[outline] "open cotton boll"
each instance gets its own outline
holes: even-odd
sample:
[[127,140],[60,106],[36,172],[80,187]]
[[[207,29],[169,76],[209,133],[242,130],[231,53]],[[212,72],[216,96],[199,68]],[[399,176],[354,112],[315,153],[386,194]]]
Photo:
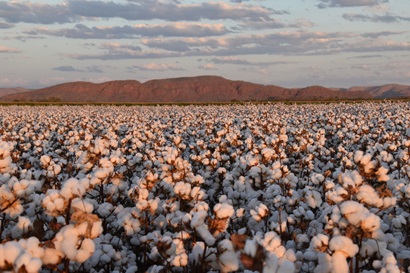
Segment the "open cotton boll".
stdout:
[[368,216],[364,218],[361,223],[361,227],[365,230],[369,232],[373,232],[377,231],[380,227],[381,223],[381,219],[376,215],[371,213],[366,215]]
[[19,271],[25,269],[27,273],[35,273],[39,272],[42,266],[42,260],[38,258],[34,258],[28,253],[23,253],[23,254],[19,256],[17,260],[14,263],[14,267]]
[[368,153],[364,155],[363,155],[360,160],[360,164],[364,166],[368,164],[369,163],[370,163],[372,156],[372,155]]
[[244,253],[252,257],[255,257],[257,249],[258,244],[253,240],[246,240],[244,248]]
[[40,246],[40,242],[38,238],[34,237],[31,237],[26,240],[24,239],[19,240],[19,242],[26,250],[32,257],[38,258],[42,259],[45,253],[44,248]]
[[236,254],[233,250],[227,250],[223,252],[221,253],[223,254],[219,254],[218,259],[218,263],[221,272],[228,272],[237,271],[239,268],[239,260]]
[[30,219],[26,217],[22,216],[19,216],[17,224],[12,229],[11,233],[13,238],[18,238],[32,229],[32,223]]
[[350,257],[352,257],[358,253],[359,249],[357,245],[353,243],[351,239],[347,237],[343,236],[335,236],[330,240],[329,245],[329,249],[336,252],[342,253],[345,258]]
[[356,225],[360,223],[364,218],[368,212],[368,210],[361,204],[357,202],[353,201],[344,201],[340,206],[340,210],[343,216],[345,216],[350,223],[354,225]]
[[325,253],[318,253],[318,265],[315,267],[314,272],[315,273],[327,273],[331,272],[332,268],[332,258],[329,254]]
[[190,223],[191,228],[195,228],[204,224],[205,220],[205,219],[207,216],[207,212],[203,210],[199,210],[199,211],[193,213],[191,222]]
[[226,203],[219,203],[215,205],[213,210],[214,210],[215,213],[217,218],[222,219],[228,218],[232,217],[235,211],[234,210],[233,206],[230,205]]
[[332,256],[331,258],[332,268],[331,272],[334,273],[349,273],[349,266],[347,262],[345,254],[341,251],[335,251]]
[[6,243],[2,246],[3,248],[3,254],[4,256],[0,258],[0,264],[13,264],[18,258],[20,256],[25,252],[24,248],[18,243],[14,241],[11,241]]
[[322,174],[317,173],[313,173],[310,178],[311,178],[311,180],[314,185],[318,185],[324,182],[325,178]]
[[272,157],[275,153],[275,151],[273,149],[269,148],[263,148],[261,152],[262,156],[266,159],[268,159],[272,158]]
[[63,183],[63,186],[60,192],[62,196],[68,199],[72,198],[73,197],[81,197],[85,194],[86,190],[86,189],[83,184],[78,179],[74,178],[71,178],[69,179]]
[[355,163],[359,163],[361,160],[364,154],[363,151],[356,151],[354,155],[354,161]]
[[292,262],[287,260],[281,261],[283,260],[279,260],[279,267],[277,271],[275,272],[280,273],[291,273],[296,272],[295,264]]
[[93,209],[93,205],[88,202],[85,200],[78,198],[76,198],[72,200],[71,205],[71,210],[75,212],[76,211],[81,211],[87,213],[92,213]]
[[389,176],[387,175],[388,171],[388,169],[382,166],[376,171],[377,179],[380,182],[387,182],[389,180]]
[[324,252],[327,250],[329,242],[329,237],[323,234],[318,234],[311,239],[310,243],[310,247],[311,249],[315,249],[317,251]]
[[360,201],[365,203],[371,206],[382,207],[383,205],[383,200],[379,197],[378,193],[374,190],[374,188],[369,185],[365,184],[365,185],[360,186],[358,193],[356,195],[357,199]]
[[107,217],[111,214],[114,209],[114,207],[111,203],[105,202],[101,204],[100,204],[97,209],[98,214],[102,217]]
[[266,250],[270,252],[274,252],[277,247],[281,246],[281,239],[277,234],[276,232],[272,231],[265,233],[265,237],[263,241],[262,240],[262,244]]
[[213,236],[208,229],[208,226],[204,224],[197,226],[195,228],[196,231],[199,235],[204,241],[208,246],[210,246],[214,245],[216,240]]

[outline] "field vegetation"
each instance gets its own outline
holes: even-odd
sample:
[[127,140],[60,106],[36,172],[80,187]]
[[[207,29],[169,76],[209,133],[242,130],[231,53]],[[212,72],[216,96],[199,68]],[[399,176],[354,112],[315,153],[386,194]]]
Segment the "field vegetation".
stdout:
[[283,104],[279,103],[175,106],[139,106],[89,105],[31,106],[13,105],[0,107],[0,272],[151,272],[310,272],[323,273],[366,272],[410,272],[410,106],[408,102],[387,102],[311,104]]

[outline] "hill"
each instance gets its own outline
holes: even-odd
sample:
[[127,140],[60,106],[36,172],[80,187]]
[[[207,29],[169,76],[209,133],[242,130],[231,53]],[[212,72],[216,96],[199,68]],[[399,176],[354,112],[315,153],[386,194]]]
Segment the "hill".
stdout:
[[352,91],[357,92],[364,92],[368,93],[374,98],[410,98],[410,86],[394,84],[386,84],[388,85],[376,86],[360,86],[352,87],[347,91],[350,92]]
[[25,92],[29,92],[31,90],[24,88],[17,87],[15,88],[0,88],[0,97],[1,97],[14,94]]
[[[24,92],[1,96],[0,101],[8,102],[19,101],[50,101],[73,102],[121,102],[156,103],[179,102],[219,102],[261,100],[318,100],[341,99],[370,99],[379,95],[376,90],[357,87],[344,90],[319,86],[311,86],[303,88],[288,88],[272,85],[264,85],[241,81],[234,81],[216,76],[198,76],[196,77],[189,77],[151,80],[143,83],[133,80],[112,81],[101,83],[79,82],[71,82],[35,90],[28,92]],[[393,95],[392,91],[386,91],[389,95]]]

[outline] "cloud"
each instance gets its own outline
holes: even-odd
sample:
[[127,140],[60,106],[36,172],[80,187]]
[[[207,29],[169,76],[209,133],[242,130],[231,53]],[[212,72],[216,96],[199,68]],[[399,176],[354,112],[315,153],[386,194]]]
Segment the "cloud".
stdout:
[[321,3],[317,5],[319,8],[338,7],[348,7],[367,6],[372,6],[377,5],[388,2],[388,0],[319,0]]
[[4,46],[0,46],[0,53],[20,53],[23,51],[13,48]]
[[225,57],[212,58],[209,61],[216,64],[231,64],[235,65],[254,66],[258,66],[260,67],[265,66],[265,67],[273,65],[281,65],[288,64],[291,62],[280,61],[260,62],[251,62],[236,56],[229,56]]
[[0,1],[0,18],[3,18],[6,22],[13,23],[20,23],[18,22],[41,24],[68,23],[73,21],[76,16],[70,13],[68,6],[64,2],[64,4],[51,5],[47,4],[33,3],[29,2],[9,1]]
[[147,63],[149,64],[140,65],[136,65],[128,67],[129,72],[133,72],[136,69],[143,71],[167,71],[171,70],[176,71],[185,70],[173,64],[163,64],[151,63]]
[[203,64],[198,66],[199,69],[206,70],[218,70],[213,64],[207,63],[208,64]]
[[[221,62],[243,62],[243,65],[250,65],[241,59],[222,59],[232,56],[236,57],[250,55],[299,56],[305,56],[339,54],[346,52],[356,53],[361,52],[368,54],[378,52],[409,51],[410,43],[391,40],[375,39],[371,37],[392,36],[393,32],[368,33],[363,35],[351,32],[333,32],[301,31],[287,31],[264,34],[245,34],[223,37],[178,38],[150,38],[140,39],[138,44],[135,40],[132,44],[105,43],[93,49],[94,53],[90,54],[79,54],[67,56],[81,60],[91,59],[108,60],[133,59],[150,59],[193,57],[213,57],[214,63]],[[266,62],[264,63],[250,63],[256,66],[283,64],[283,62]]]
[[82,72],[99,73],[103,73],[104,71],[100,68],[96,66],[88,66],[84,69],[76,68],[72,66],[68,65],[67,66],[63,66],[55,67],[53,69],[54,71],[69,72]]
[[370,70],[370,66],[367,64],[355,64],[351,66],[353,69],[365,70],[366,71]]
[[410,17],[406,17],[394,15],[390,13],[386,13],[382,15],[367,15],[363,14],[349,13],[350,14],[345,14],[344,13],[343,18],[349,21],[362,21],[366,22],[366,21],[370,22],[383,23],[395,23],[403,21],[410,21]]
[[8,29],[14,27],[14,24],[10,24],[5,22],[0,22],[0,29]]
[[60,24],[76,22],[85,18],[121,18],[127,20],[150,20],[157,19],[169,21],[198,21],[203,19],[216,20],[224,20],[228,19],[235,20],[267,18],[273,15],[287,14],[287,11],[277,10],[257,5],[253,5],[240,3],[236,4],[231,4],[220,2],[207,2],[195,4],[182,4],[178,1],[147,0],[131,1],[124,3],[111,1],[81,0],[70,0],[59,4],[34,3],[19,1],[0,1],[0,17],[9,23],[17,23],[22,22],[36,24]]
[[403,32],[386,31],[383,31],[379,32],[366,32],[360,35],[364,36],[362,37],[374,38],[378,38],[383,36],[398,35],[405,33]]
[[53,68],[53,70],[57,71],[70,72],[81,72],[81,70],[77,69],[72,66],[61,66]]
[[383,57],[383,55],[377,54],[368,54],[364,55],[361,55],[349,58],[352,59],[364,59],[375,58],[379,58]]
[[218,2],[208,2],[197,4],[187,4],[183,5],[175,2],[151,1],[140,1],[137,3],[130,2],[126,4],[122,4],[114,2],[98,1],[73,0],[66,3],[73,14],[86,17],[111,18],[122,18],[128,20],[145,20],[158,19],[172,21],[197,21],[203,19],[208,19],[215,20],[224,19],[241,20],[245,18],[267,18],[271,15],[281,11],[275,11],[264,7],[242,4],[231,5],[226,3]]
[[204,24],[196,23],[174,22],[173,23],[161,24],[155,24],[151,25],[147,24],[139,24],[132,26],[126,26],[89,27],[83,24],[78,24],[73,27],[75,28],[68,29],[52,30],[45,28],[36,28],[24,33],[31,35],[42,35],[61,36],[76,39],[129,39],[139,37],[154,37],[158,36],[167,37],[193,37],[216,36],[223,35],[229,33],[223,24]]

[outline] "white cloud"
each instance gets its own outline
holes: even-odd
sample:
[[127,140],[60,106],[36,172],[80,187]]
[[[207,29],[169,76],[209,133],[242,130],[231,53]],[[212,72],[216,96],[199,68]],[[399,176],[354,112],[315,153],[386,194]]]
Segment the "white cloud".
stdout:
[[199,68],[203,70],[219,70],[215,67],[216,66],[210,63],[206,63],[206,64],[199,65],[198,69]]
[[160,24],[143,24],[119,26],[111,26],[89,27],[83,24],[78,24],[71,28],[55,30],[44,28],[35,28],[24,33],[31,35],[44,35],[59,36],[76,39],[130,39],[140,37],[155,37],[159,36],[166,37],[199,37],[224,35],[230,32],[225,27],[223,24],[208,24],[179,22],[170,22],[172,23]]
[[21,53],[22,51],[18,49],[13,48],[4,46],[0,46],[0,53]]
[[395,23],[403,21],[410,21],[410,17],[398,16],[390,13],[386,13],[382,15],[378,15],[374,14],[375,15],[370,15],[355,13],[354,13],[343,14],[343,18],[349,21],[364,21],[380,23]]
[[348,7],[367,6],[373,6],[388,2],[388,0],[319,0],[322,3],[318,4],[319,9],[320,8],[335,7]]
[[135,65],[128,68],[130,72],[131,71],[136,69],[140,70],[145,71],[159,71],[178,70],[185,70],[179,67],[174,64],[166,64],[150,63],[146,63],[148,64],[139,65]]

